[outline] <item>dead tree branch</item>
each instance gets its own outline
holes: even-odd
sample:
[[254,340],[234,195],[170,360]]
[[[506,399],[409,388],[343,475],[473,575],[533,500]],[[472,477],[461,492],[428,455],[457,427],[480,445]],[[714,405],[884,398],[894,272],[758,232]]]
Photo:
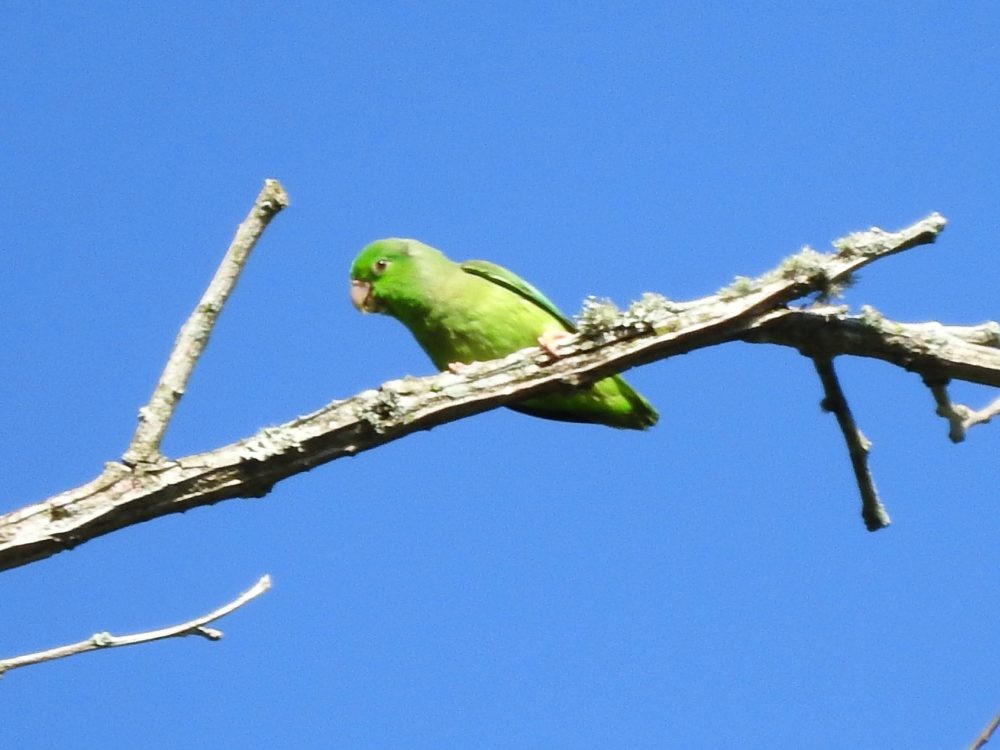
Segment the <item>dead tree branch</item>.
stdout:
[[815,350],[834,356],[849,355],[880,359],[906,370],[919,373],[929,382],[953,379],[1000,387],[1000,325],[994,322],[973,326],[945,326],[938,323],[903,323],[889,320],[867,305],[859,315],[852,315],[843,307],[813,306],[806,308],[780,309],[760,316],[738,338],[748,342],[791,346],[805,353]]
[[219,314],[233,289],[258,239],[271,221],[288,203],[288,196],[277,180],[269,179],[265,183],[248,215],[239,226],[232,242],[203,296],[180,330],[166,365],[148,403],[139,410],[139,421],[129,447],[123,458],[124,464],[153,463],[159,460],[159,446],[196,363],[207,344]]
[[984,729],[980,735],[976,738],[970,746],[968,750],[978,750],[987,744],[996,730],[1000,727],[1000,714],[999,712]]
[[925,382],[928,386],[936,403],[936,414],[947,420],[949,424],[949,439],[955,443],[963,442],[969,429],[974,426],[987,423],[995,416],[1000,415],[1000,398],[996,399],[980,410],[975,410],[965,405],[952,402],[947,390],[947,381],[938,381],[925,377]]
[[562,341],[555,361],[537,349],[522,350],[503,359],[469,366],[462,374],[446,373],[424,378],[404,378],[329,404],[314,412],[205,453],[170,460],[147,451],[145,460],[134,463],[112,462],[90,483],[0,516],[0,570],[27,564],[132,524],[237,497],[263,497],[278,481],[335,459],[371,449],[407,435],[535,395],[570,388],[632,367],[737,339],[800,347],[799,325],[834,331],[830,352],[812,345],[810,355],[848,353],[878,357],[918,372],[1000,386],[1000,351],[996,347],[996,323],[983,329],[945,328],[951,345],[928,349],[928,327],[883,322],[882,331],[845,315],[785,308],[790,302],[812,294],[826,297],[864,265],[917,246],[934,242],[946,223],[942,216],[934,214],[896,233],[874,229],[841,239],[828,255],[806,248],[758,279],[741,278],[715,295],[680,304],[650,293],[624,311],[590,300],[580,317],[580,333]]
[[54,660],[91,651],[151,642],[168,638],[196,635],[214,641],[221,640],[223,633],[206,625],[227,615],[266,592],[271,586],[270,577],[266,575],[261,578],[249,589],[230,602],[205,615],[174,626],[122,636],[114,636],[107,632],[97,633],[89,638],[79,642],[38,652],[0,660],[0,678],[7,672],[17,668]]
[[857,426],[833,365],[832,356],[819,356],[814,359],[814,364],[823,386],[825,396],[822,402],[824,410],[834,414],[845,439],[853,471],[861,494],[862,504],[862,517],[868,530],[873,531],[886,527],[891,523],[887,512],[879,499],[868,465],[868,454],[872,445]]

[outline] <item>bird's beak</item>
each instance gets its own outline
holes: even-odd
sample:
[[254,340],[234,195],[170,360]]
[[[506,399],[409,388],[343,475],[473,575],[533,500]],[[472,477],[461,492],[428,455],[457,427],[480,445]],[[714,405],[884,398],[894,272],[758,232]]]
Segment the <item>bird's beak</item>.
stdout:
[[362,312],[373,312],[377,310],[378,306],[376,301],[371,294],[371,283],[357,280],[351,280],[350,295],[352,303],[356,309]]

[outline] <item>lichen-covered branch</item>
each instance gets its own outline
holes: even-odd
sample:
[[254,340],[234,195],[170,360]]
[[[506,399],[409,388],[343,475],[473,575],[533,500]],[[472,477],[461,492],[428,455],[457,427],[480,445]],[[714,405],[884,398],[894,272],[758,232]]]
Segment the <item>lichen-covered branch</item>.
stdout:
[[975,326],[947,326],[936,323],[903,323],[889,320],[867,305],[860,314],[849,314],[845,308],[824,305],[805,308],[780,309],[760,316],[736,338],[753,343],[777,344],[796,348],[805,353],[820,351],[834,356],[843,354],[881,359],[909,371],[920,373],[928,380],[958,380],[1000,387],[1000,324],[990,322]]
[[138,644],[169,638],[193,635],[216,641],[222,638],[222,632],[213,628],[205,627],[210,623],[224,617],[267,591],[271,584],[270,577],[266,575],[261,578],[249,589],[230,602],[207,614],[174,626],[122,636],[114,636],[107,632],[98,633],[83,641],[16,657],[0,659],[0,677],[13,669],[67,657],[91,651]]
[[[1000,362],[992,329],[963,334],[974,329],[945,328],[958,344],[927,352],[925,327],[883,323],[883,330],[855,335],[859,323],[848,318],[785,309],[788,303],[811,294],[825,296],[862,266],[906,249],[935,241],[945,219],[935,214],[894,234],[875,229],[838,241],[835,253],[823,254],[807,248],[759,279],[744,278],[713,296],[680,304],[651,293],[621,313],[608,305],[591,301],[581,315],[580,334],[560,342],[556,361],[537,349],[527,349],[499,360],[471,365],[461,372],[395,380],[215,450],[181,458],[135,463],[109,463],[98,477],[87,484],[0,516],[0,571],[50,556],[125,526],[233,498],[263,497],[280,480],[333,460],[379,446],[415,432],[547,392],[573,387],[635,366],[733,340],[772,336],[774,343],[798,347],[793,319],[781,316],[801,314],[802,325],[838,328],[842,336],[831,338],[831,357],[849,344],[862,356],[875,356],[918,371],[1000,385]],[[824,353],[822,342],[809,356]]]
[[208,342],[218,316],[234,287],[257,241],[273,217],[288,205],[288,195],[277,180],[267,179],[246,218],[238,227],[233,240],[205,293],[180,330],[170,355],[149,402],[140,409],[137,427],[123,460],[126,464],[155,463],[159,458],[159,446],[196,363]]

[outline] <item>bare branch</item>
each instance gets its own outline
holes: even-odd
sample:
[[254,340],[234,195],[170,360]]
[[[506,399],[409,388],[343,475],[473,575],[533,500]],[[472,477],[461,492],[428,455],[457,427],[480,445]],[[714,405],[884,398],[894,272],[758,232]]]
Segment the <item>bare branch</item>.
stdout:
[[[392,381],[276,427],[266,428],[244,440],[201,454],[132,466],[111,462],[93,482],[0,516],[0,571],[49,556],[122,527],[236,497],[261,497],[281,480],[324,463],[379,446],[409,434],[530,397],[569,388],[642,364],[741,338],[749,338],[760,321],[784,311],[787,302],[812,293],[824,294],[864,264],[935,239],[945,220],[935,214],[895,234],[874,230],[849,237],[831,255],[805,249],[759,279],[743,279],[715,296],[680,304],[649,294],[622,314],[592,303],[584,314],[579,334],[559,343],[557,361],[534,347],[499,360],[471,365],[461,372]],[[954,369],[979,381],[1000,385],[1000,356],[972,368],[931,354],[920,365],[947,375]],[[782,330],[776,319],[767,327],[770,332]],[[996,356],[997,349],[983,345],[977,348]],[[811,356],[825,353],[820,346]]]
[[966,429],[976,425],[988,423],[994,416],[1000,415],[1000,398],[997,398],[987,406],[977,411],[970,411],[965,424]]
[[865,307],[860,315],[849,315],[843,307],[817,306],[808,308],[779,309],[760,316],[736,338],[753,343],[775,344],[795,347],[808,356],[810,352],[819,351],[832,356],[846,354],[880,359],[910,371],[918,372],[931,382],[952,379],[1000,387],[1000,326],[993,322],[975,326],[945,326],[938,323],[902,323],[886,319],[871,307]]
[[928,386],[936,403],[936,414],[947,420],[949,424],[949,438],[952,442],[957,443],[964,441],[966,432],[965,424],[970,410],[961,404],[954,404],[951,400],[947,390],[947,381],[935,383],[925,377],[925,382]]
[[114,636],[107,632],[100,632],[83,641],[30,654],[0,660],[0,677],[10,670],[96,650],[146,643],[167,638],[195,635],[212,640],[220,640],[223,632],[205,626],[209,623],[224,617],[267,591],[271,585],[270,577],[266,575],[261,578],[249,589],[230,602],[205,615],[174,626],[122,636]]
[[973,742],[969,747],[969,750],[978,750],[988,743],[994,733],[1000,726],[1000,713],[998,713],[987,726],[983,731]]
[[879,499],[868,465],[867,459],[871,444],[857,426],[836,374],[831,357],[825,356],[813,357],[814,364],[823,386],[825,395],[822,405],[825,410],[835,415],[848,448],[850,459],[862,500],[862,516],[868,531],[875,531],[888,526],[891,522],[887,512]]
[[197,361],[207,344],[217,318],[235,285],[258,239],[274,216],[288,205],[288,196],[277,180],[267,179],[248,215],[239,226],[232,242],[213,278],[198,304],[180,330],[168,360],[148,404],[139,410],[139,421],[129,447],[123,458],[124,463],[134,465],[141,462],[154,463],[159,459],[159,447],[165,432]]
[[949,424],[949,439],[955,443],[964,442],[968,429],[979,424],[988,423],[992,418],[1000,413],[1000,398],[995,400],[981,410],[976,411],[965,405],[952,402],[947,390],[947,381],[938,381],[925,377],[925,384],[929,387],[937,405],[936,414],[947,420]]

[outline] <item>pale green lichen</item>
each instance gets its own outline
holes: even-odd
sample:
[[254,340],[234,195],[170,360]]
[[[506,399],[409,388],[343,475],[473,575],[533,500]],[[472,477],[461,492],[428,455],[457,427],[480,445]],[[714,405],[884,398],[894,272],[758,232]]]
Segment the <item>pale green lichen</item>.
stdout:
[[844,291],[853,284],[853,279],[849,277],[835,283],[825,279],[825,286],[817,292],[816,299],[817,303],[827,304],[834,300],[842,298]]
[[880,312],[870,305],[862,305],[860,320],[863,325],[880,330],[883,327],[884,317]]
[[832,243],[838,257],[842,259],[848,259],[856,255],[856,249],[857,239],[856,235],[850,235],[846,237],[839,238]]
[[728,302],[748,295],[760,288],[760,283],[758,280],[744,276],[736,276],[730,285],[719,290],[716,295],[720,300]]
[[664,315],[677,313],[679,309],[672,301],[660,294],[651,292],[646,292],[636,301],[631,304],[628,311],[629,315],[647,323]]
[[582,311],[575,316],[579,334],[586,338],[595,338],[618,327],[622,313],[613,302],[606,298],[602,299],[589,295],[584,301]]
[[855,257],[870,257],[882,254],[886,251],[888,234],[882,230],[874,227],[866,232],[855,232],[837,240],[832,243],[836,251],[837,257],[844,259],[849,259]]
[[399,395],[393,390],[383,386],[375,391],[370,391],[358,406],[356,411],[358,419],[367,423],[379,434],[385,433],[391,427],[391,422],[396,421],[404,416],[405,410],[400,402]]
[[679,325],[679,316],[681,308],[667,298],[657,293],[646,292],[639,299],[633,302],[623,316],[623,322],[626,327],[637,332],[646,332],[653,330],[660,332],[665,332],[676,330]]
[[832,256],[817,251],[807,246],[798,253],[785,259],[774,272],[774,280],[794,281],[816,287],[816,301],[825,304],[842,296],[845,289],[849,288],[853,283],[852,276],[844,276],[833,282],[828,275],[828,265]]
[[676,316],[677,307],[661,294],[647,292],[625,310],[619,310],[610,300],[587,297],[582,310],[576,317],[580,337],[596,341],[610,335],[615,336],[644,333],[664,325],[664,320]]
[[787,280],[800,279],[810,279],[819,274],[825,273],[825,266],[829,259],[826,255],[806,246],[798,253],[784,259],[777,269],[777,277]]

